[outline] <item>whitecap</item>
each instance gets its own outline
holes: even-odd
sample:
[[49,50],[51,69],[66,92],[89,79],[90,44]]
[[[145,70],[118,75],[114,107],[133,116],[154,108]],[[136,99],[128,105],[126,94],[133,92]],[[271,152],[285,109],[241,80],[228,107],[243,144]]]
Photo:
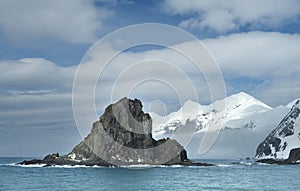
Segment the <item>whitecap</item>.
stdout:
[[215,166],[222,167],[229,167],[233,165],[223,164],[218,164]]
[[14,164],[14,166],[17,166],[29,168],[37,168],[46,166],[48,164],[32,164],[28,165]]

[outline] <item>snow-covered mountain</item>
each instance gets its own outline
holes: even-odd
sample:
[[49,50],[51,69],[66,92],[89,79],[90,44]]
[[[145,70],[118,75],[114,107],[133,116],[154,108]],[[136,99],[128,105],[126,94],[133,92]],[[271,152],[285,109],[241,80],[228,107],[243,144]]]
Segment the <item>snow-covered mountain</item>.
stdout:
[[174,133],[178,128],[184,126],[188,124],[194,124],[197,132],[204,131],[209,131],[212,126],[216,124],[223,124],[223,128],[233,129],[236,128],[254,128],[255,124],[250,120],[248,124],[240,120],[252,115],[265,112],[274,109],[269,106],[265,104],[251,96],[243,92],[236,94],[232,95],[222,100],[217,101],[210,105],[206,106],[195,102],[189,101],[185,102],[183,106],[179,110],[168,115],[164,117],[158,115],[154,113],[151,114],[153,121],[153,132],[154,136],[157,136]]
[[[169,137],[175,139],[187,148],[190,158],[231,158],[255,156],[255,151],[258,145],[266,136],[270,132],[274,129],[274,128],[286,114],[291,109],[285,106],[281,106],[274,108],[267,105],[253,97],[243,92],[229,96],[223,100],[217,101],[210,105],[203,105],[190,101],[185,102],[183,106],[177,111],[165,116],[160,116],[154,113],[150,114],[153,120],[153,134],[154,138],[162,138]],[[211,131],[218,131],[218,128],[213,128],[217,126],[221,128],[219,135],[214,143],[206,153],[199,155],[199,148],[204,137]],[[184,133],[189,134],[182,138]]]
[[300,98],[299,98],[297,99],[296,99],[286,105],[286,107],[291,108],[295,105],[298,100],[300,100]]
[[289,155],[290,150],[294,148],[300,148],[300,100],[296,100],[287,105],[288,107],[291,106],[291,110],[283,119],[279,124],[267,137],[258,147],[256,151],[256,158],[261,159],[269,158],[278,159],[287,159]]

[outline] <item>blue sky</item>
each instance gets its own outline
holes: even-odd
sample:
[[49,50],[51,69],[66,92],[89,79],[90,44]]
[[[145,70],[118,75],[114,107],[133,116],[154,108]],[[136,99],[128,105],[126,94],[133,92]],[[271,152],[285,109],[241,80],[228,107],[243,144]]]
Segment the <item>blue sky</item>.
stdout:
[[[56,0],[44,2],[37,0],[20,1],[16,0],[1,0],[0,6],[0,156],[41,156],[50,152],[68,152],[81,138],[75,126],[71,105],[72,101],[71,97],[73,80],[76,68],[89,48],[99,39],[117,29],[130,25],[142,23],[163,23],[181,28],[191,33],[202,40],[217,61],[224,77],[228,94],[244,91],[272,106],[284,105],[295,99],[300,97],[300,88],[299,84],[300,76],[299,55],[300,33],[300,2],[296,0],[247,0],[243,1],[191,0],[140,1],[120,0],[87,0],[65,1]],[[168,90],[160,99],[172,104],[168,108],[169,112],[179,107],[174,97],[168,97]],[[136,93],[146,104],[152,101],[141,89],[142,94]],[[148,47],[139,50],[137,54],[132,54],[138,58],[147,54]],[[153,55],[168,57],[158,50]],[[100,99],[101,108],[109,101]],[[202,104],[209,104],[208,99],[203,99]],[[124,62],[131,59],[125,55]],[[204,98],[208,95],[199,93]],[[196,78],[191,73],[190,78]],[[98,109],[100,114],[104,109]],[[108,82],[107,87],[112,86]]]

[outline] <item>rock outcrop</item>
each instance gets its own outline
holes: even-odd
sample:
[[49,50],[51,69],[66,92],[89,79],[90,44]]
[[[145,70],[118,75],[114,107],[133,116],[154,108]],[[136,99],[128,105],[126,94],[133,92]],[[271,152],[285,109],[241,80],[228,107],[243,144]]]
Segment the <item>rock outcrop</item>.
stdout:
[[262,159],[255,161],[261,163],[274,164],[285,165],[289,165],[300,164],[300,148],[295,148],[290,151],[288,159],[284,160],[268,159]]
[[68,154],[63,156],[56,154],[47,155],[43,160],[38,160],[24,161],[18,164],[45,164],[46,166],[53,165],[86,165],[90,166],[94,165],[105,166],[121,166],[141,164],[154,165],[173,165],[177,164],[181,165],[208,166],[211,164],[193,162],[187,158],[187,152],[176,140],[166,139],[154,140],[152,137],[152,121],[150,115],[142,111],[142,104],[140,100],[131,100],[127,98],[123,98],[115,104],[111,104],[106,108],[104,113],[99,120],[94,123],[91,132],[81,143],[74,147],[72,151]]
[[255,157],[258,159],[277,159],[284,160],[288,158],[290,151],[294,148],[300,147],[300,107],[299,109],[300,104],[298,99],[292,107],[290,111],[284,118],[277,127],[277,128],[272,131],[266,138],[257,148]]

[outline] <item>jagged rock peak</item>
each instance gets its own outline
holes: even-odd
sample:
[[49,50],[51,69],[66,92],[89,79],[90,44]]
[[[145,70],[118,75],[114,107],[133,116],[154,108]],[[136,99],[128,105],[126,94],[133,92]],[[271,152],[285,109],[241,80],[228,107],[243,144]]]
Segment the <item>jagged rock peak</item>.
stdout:
[[150,115],[142,111],[142,104],[140,100],[136,99],[132,100],[127,98],[123,98],[119,101],[110,105],[106,108],[104,113],[97,122],[94,123],[91,133],[77,146],[73,150],[69,155],[71,156],[75,156],[74,160],[79,160],[93,158],[98,158],[112,164],[122,165],[135,164],[179,163],[187,160],[184,148],[174,140],[159,140],[157,141],[152,138],[152,121]]
[[[104,114],[100,117],[100,121],[104,126],[105,129],[115,127],[112,123],[116,122],[122,127],[132,132],[140,134],[151,134],[152,130],[152,120],[149,114],[143,112],[143,106],[141,101],[137,99],[131,100],[126,97],[123,98],[114,104],[110,104],[105,110]],[[109,119],[112,119],[117,121],[109,121]]]
[[298,100],[294,103],[296,104],[292,107],[295,107],[299,109],[300,104],[300,100]]

